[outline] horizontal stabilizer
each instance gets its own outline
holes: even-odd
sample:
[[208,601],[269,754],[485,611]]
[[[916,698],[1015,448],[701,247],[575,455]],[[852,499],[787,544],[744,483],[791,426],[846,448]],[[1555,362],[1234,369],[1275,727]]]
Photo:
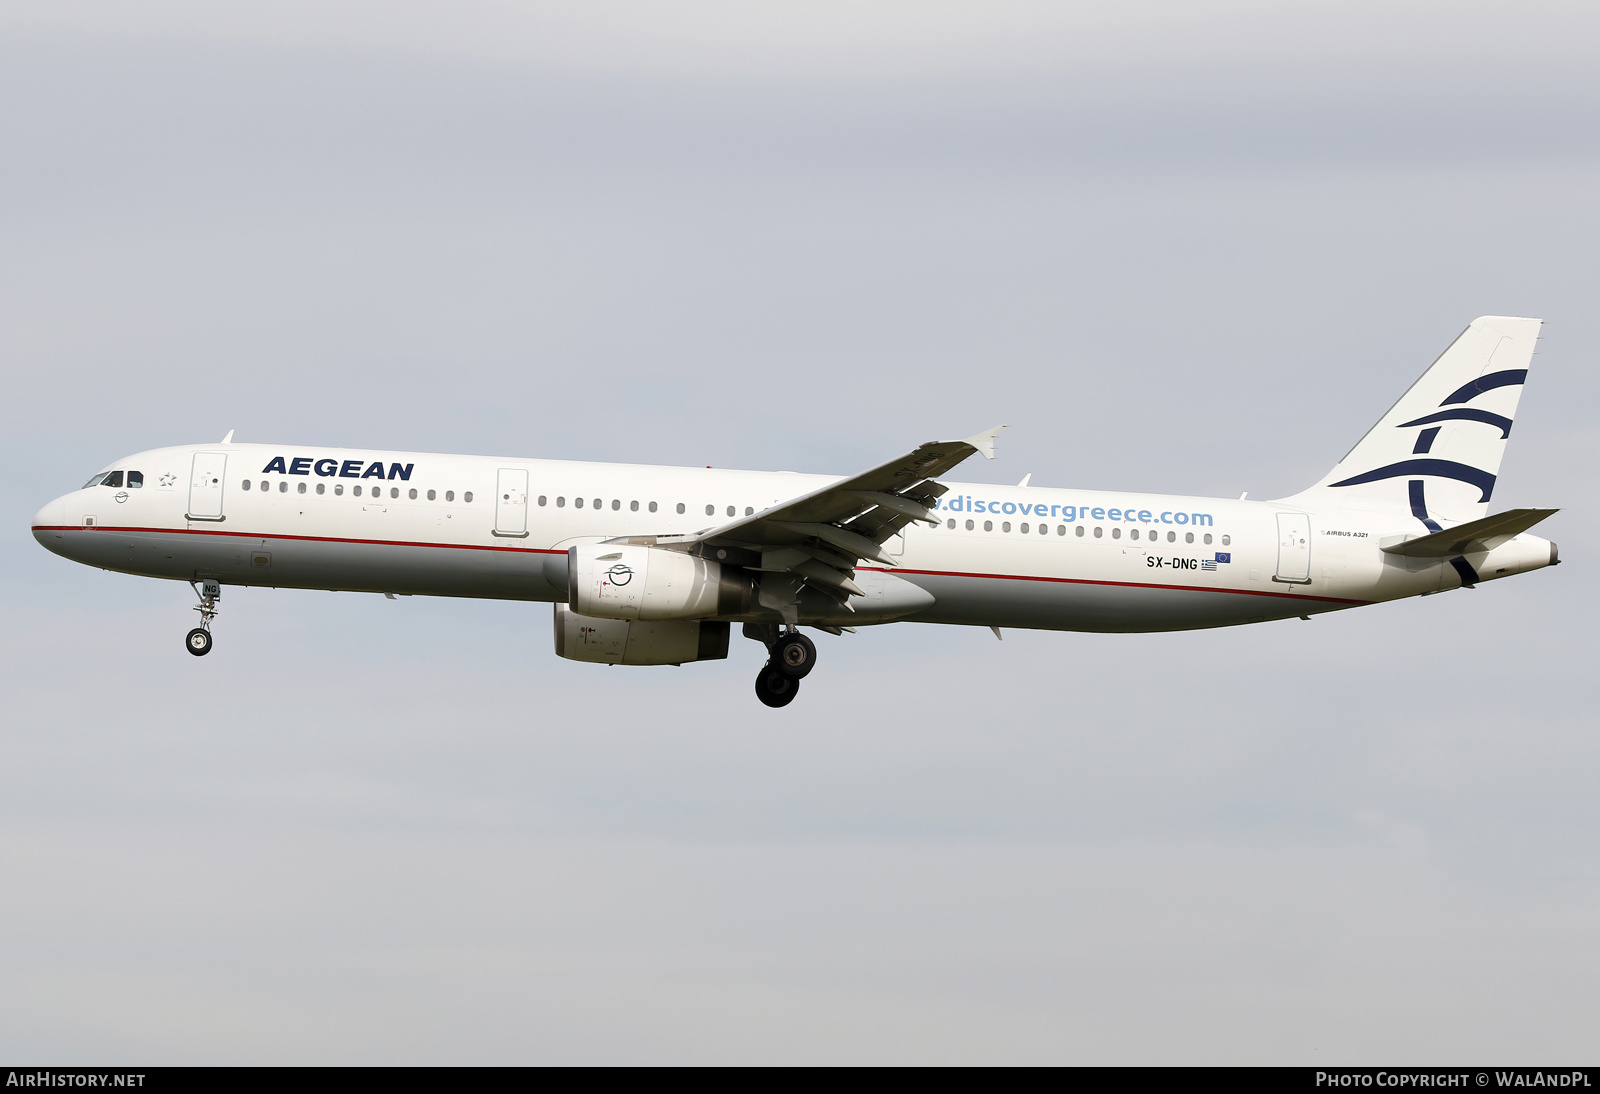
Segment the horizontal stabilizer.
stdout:
[[1526,508],[1511,510],[1381,548],[1386,553],[1417,558],[1446,558],[1459,556],[1468,552],[1487,550],[1529,529],[1560,510]]

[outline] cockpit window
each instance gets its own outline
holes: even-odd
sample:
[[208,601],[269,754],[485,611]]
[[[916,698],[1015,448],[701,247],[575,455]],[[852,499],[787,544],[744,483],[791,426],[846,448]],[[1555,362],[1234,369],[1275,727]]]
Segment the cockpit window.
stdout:
[[102,479],[105,477],[105,473],[98,472],[86,482],[82,488],[87,489],[101,484]]
[[127,471],[127,484],[128,488],[142,488],[144,482],[144,478],[141,471]]
[[112,487],[123,487],[123,471],[119,470],[107,474],[102,480],[101,485]]

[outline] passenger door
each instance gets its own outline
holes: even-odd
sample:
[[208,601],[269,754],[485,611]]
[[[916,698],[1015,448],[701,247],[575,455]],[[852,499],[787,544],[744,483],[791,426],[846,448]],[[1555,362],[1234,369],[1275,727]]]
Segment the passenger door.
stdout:
[[1277,517],[1279,541],[1277,571],[1274,580],[1281,583],[1310,584],[1310,531],[1308,515],[1299,513],[1278,513]]
[[187,515],[189,520],[220,521],[225,519],[223,509],[223,496],[227,455],[223,453],[197,453],[193,456]]
[[529,472],[524,469],[501,468],[498,472],[494,536],[519,538],[528,536],[527,513]]

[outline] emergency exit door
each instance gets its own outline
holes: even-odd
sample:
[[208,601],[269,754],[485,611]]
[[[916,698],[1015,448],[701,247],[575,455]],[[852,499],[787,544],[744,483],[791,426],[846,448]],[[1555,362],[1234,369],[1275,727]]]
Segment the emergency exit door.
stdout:
[[1283,583],[1310,584],[1310,532],[1308,515],[1295,513],[1278,513],[1277,518],[1279,539],[1277,569],[1274,580]]
[[223,494],[225,481],[226,453],[198,453],[193,456],[187,513],[188,520],[223,521]]
[[524,537],[528,536],[527,511],[529,472],[524,469],[503,469],[498,470],[494,535],[506,537]]

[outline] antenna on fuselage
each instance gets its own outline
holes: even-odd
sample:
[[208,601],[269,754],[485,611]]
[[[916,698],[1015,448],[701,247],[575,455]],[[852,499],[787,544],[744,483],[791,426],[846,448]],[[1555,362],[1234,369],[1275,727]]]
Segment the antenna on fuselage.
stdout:
[[235,431],[230,429],[219,443],[222,444],[231,444]]

